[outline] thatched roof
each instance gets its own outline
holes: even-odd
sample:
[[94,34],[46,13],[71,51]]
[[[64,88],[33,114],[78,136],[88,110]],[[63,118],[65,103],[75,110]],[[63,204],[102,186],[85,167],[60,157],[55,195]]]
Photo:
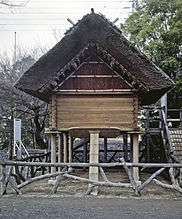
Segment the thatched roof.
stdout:
[[16,84],[15,87],[48,102],[52,91],[58,83],[59,84],[66,77],[65,75],[75,70],[87,58],[88,50],[92,48],[90,51],[94,52],[116,71],[117,71],[136,88],[138,89],[143,103],[146,104],[154,102],[173,86],[173,81],[161,70],[155,66],[152,62],[148,60],[146,56],[138,51],[122,34],[120,30],[110,22],[102,15],[92,13],[85,16],[65,34],[61,41],[57,44],[47,53],[43,56],[26,72],[24,74]]

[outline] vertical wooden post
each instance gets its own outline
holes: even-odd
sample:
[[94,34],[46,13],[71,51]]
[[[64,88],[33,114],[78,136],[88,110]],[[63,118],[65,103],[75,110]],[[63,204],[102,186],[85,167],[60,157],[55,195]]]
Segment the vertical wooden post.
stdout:
[[104,161],[106,164],[107,160],[107,137],[104,137]]
[[60,134],[57,134],[58,143],[57,141],[58,145],[57,143],[58,147],[58,163],[62,162],[61,161],[61,138]]
[[86,142],[83,146],[83,162],[86,163],[87,163],[87,159],[88,149],[88,145]]
[[[90,163],[98,163],[99,161],[99,131],[90,131]],[[90,180],[94,180],[98,181],[99,176],[99,172],[98,167],[89,167],[89,178]],[[92,193],[93,195],[97,195],[97,188],[95,188],[95,189]]]
[[63,162],[63,137],[61,133],[59,133],[58,136],[58,161],[59,163]]
[[[58,163],[64,162],[63,161],[63,140],[62,135],[60,132],[57,136],[58,140],[57,144],[58,142]],[[58,170],[61,171],[61,169],[59,166]]]
[[148,109],[146,112],[145,130],[146,134],[145,138],[146,136],[146,158],[147,162],[150,162],[151,157],[150,156],[150,112]]
[[167,93],[165,94],[161,97],[161,107],[164,107],[165,111],[165,120],[167,120]]
[[129,158],[130,162],[133,162],[133,137],[131,133],[130,136],[130,157]]
[[2,182],[3,176],[2,165],[0,165],[0,180],[1,178],[0,183],[0,194],[2,194]]
[[146,158],[147,162],[151,162],[151,154],[150,151],[151,153],[150,146],[150,136],[149,132],[147,132],[146,137]]
[[180,128],[182,128],[182,110],[181,108],[179,112],[180,120]]
[[127,133],[124,133],[123,136],[123,145],[124,157],[125,161],[128,161],[128,137]]
[[69,134],[68,137],[68,162],[71,163],[72,162],[73,152],[73,139]]
[[0,195],[2,195],[6,194],[6,180],[7,174],[6,165],[2,165],[2,176],[1,181],[2,185],[1,183],[2,188],[1,186],[1,191]]
[[[51,163],[56,163],[56,135],[55,134],[51,134]],[[52,173],[56,172],[56,168],[55,167],[51,167],[51,173]]]
[[[134,133],[132,134],[133,140],[133,163],[138,163],[139,161],[139,144],[138,133]],[[139,168],[137,167],[133,167],[133,176],[135,181],[138,182],[139,182]]]
[[68,159],[66,158],[68,157],[67,154],[68,156],[67,151],[67,134],[65,133],[63,133],[63,138],[64,152],[64,163],[67,163]]

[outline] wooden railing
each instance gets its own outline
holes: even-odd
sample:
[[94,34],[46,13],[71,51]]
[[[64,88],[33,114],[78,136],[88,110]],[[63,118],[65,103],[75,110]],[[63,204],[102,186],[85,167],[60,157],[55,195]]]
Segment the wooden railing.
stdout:
[[[155,128],[160,128],[160,125],[161,121],[165,119],[168,125],[170,122],[172,125],[172,127],[176,127],[176,125],[173,123],[177,123],[177,127],[177,128],[181,127],[182,129],[182,109],[167,109],[167,112],[165,108],[165,107],[147,106],[145,106],[141,108],[141,110],[145,110],[145,118],[141,119],[146,122],[144,122],[145,129],[151,129],[150,124],[156,122],[158,122],[158,126]],[[150,112],[154,112],[158,113],[158,116],[154,117],[152,117],[150,116]],[[172,117],[172,113],[175,114],[173,113],[177,114],[175,116],[173,115]],[[163,113],[163,118],[162,116]]]
[[173,149],[171,141],[170,136],[167,120],[166,115],[165,108],[162,108],[161,111],[161,133],[163,140],[163,144],[165,148],[166,154],[166,156],[170,162],[171,158],[170,156],[173,152]]
[[[128,163],[121,157],[120,162],[114,163],[56,163],[34,162],[29,162],[4,160],[0,160],[0,167],[2,167],[2,174],[1,178],[2,190],[1,194],[3,195],[6,194],[8,185],[18,194],[22,194],[21,189],[31,183],[41,180],[55,177],[55,182],[51,192],[55,193],[56,192],[61,181],[65,179],[71,179],[80,181],[89,184],[88,189],[85,194],[90,194],[94,187],[102,186],[107,187],[119,187],[132,188],[136,195],[141,195],[144,188],[152,182],[156,184],[165,188],[172,189],[181,193],[182,193],[182,189],[179,184],[177,174],[182,167],[182,164],[176,163]],[[52,167],[58,168],[58,171],[53,173],[47,173],[43,175],[36,176],[33,178],[28,178],[24,181],[18,184],[14,182],[13,169],[17,167]],[[113,182],[108,180],[107,176],[105,172],[105,168],[110,168],[112,167],[116,167],[124,169],[128,177],[128,183],[122,182]],[[102,179],[97,181],[81,177],[73,174],[73,168],[75,173],[78,168],[83,167],[87,168],[93,166],[98,167],[101,175]],[[154,168],[155,170],[153,174],[145,181],[136,181],[133,176],[132,171],[135,167],[140,168]],[[170,183],[165,183],[156,178],[167,169],[170,177]]]

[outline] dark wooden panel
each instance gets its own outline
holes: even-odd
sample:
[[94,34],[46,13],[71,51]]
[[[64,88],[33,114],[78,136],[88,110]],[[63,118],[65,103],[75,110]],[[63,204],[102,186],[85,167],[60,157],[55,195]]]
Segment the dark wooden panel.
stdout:
[[58,90],[105,90],[130,89],[130,86],[120,77],[109,67],[104,63],[84,63],[76,72],[67,79],[59,86]]
[[75,75],[105,75],[105,74],[109,75],[113,75],[115,73],[104,63],[83,63],[80,67],[75,73]]
[[110,90],[125,89],[129,89],[129,86],[119,77],[72,77],[70,78],[64,82],[64,84],[60,87],[59,91],[63,90]]

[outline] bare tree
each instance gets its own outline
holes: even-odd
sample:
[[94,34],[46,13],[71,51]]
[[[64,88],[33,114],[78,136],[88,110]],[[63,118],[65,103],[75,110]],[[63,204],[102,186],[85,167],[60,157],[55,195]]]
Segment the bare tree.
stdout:
[[21,118],[23,123],[23,134],[24,140],[28,145],[36,144],[40,148],[45,148],[46,144],[44,140],[43,130],[44,130],[47,119],[47,104],[46,104],[38,99],[33,97],[18,90],[13,86],[15,82],[35,61],[31,56],[27,55],[17,60],[15,64],[11,64],[10,59],[6,57],[0,57],[0,140],[1,144],[0,147],[7,147],[12,148],[13,134],[12,136],[13,122],[13,118]]
[[23,1],[23,2],[19,4],[15,4],[10,1],[6,0],[1,0],[0,3],[2,5],[9,7],[23,7],[27,5],[30,1],[30,0]]

